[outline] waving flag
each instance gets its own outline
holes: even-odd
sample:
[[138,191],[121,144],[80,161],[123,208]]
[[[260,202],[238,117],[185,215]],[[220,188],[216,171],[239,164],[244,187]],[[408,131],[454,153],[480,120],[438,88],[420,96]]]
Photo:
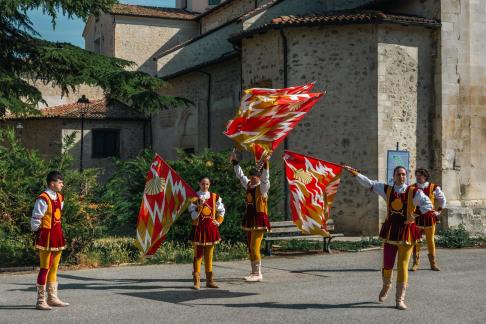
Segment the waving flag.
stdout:
[[270,155],[288,134],[314,105],[324,93],[310,93],[315,84],[312,83],[301,86],[279,89],[272,89],[256,88],[245,90],[238,113],[235,118],[228,123],[227,128],[224,134],[236,142],[237,146],[241,149],[252,152],[255,156],[256,160],[260,161],[263,156]]
[[144,192],[137,223],[137,237],[139,246],[146,256],[153,255],[165,239],[167,233],[174,222],[185,210],[190,205],[191,198],[198,197],[191,187],[187,185],[177,173],[158,155],[156,155],[150,167],[146,180]]
[[339,186],[342,167],[338,165],[328,162],[289,151],[285,151],[283,156],[286,166],[286,176],[290,192],[290,204],[293,221],[300,230],[306,234],[315,234],[325,236],[329,236],[326,226],[326,222],[330,217],[330,209]]

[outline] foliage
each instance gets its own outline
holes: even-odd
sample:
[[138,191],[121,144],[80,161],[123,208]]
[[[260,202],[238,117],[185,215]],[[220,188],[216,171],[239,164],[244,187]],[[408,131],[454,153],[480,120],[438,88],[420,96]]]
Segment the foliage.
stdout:
[[437,245],[442,247],[449,248],[457,248],[472,247],[484,244],[486,242],[485,238],[480,237],[478,238],[472,238],[465,228],[463,224],[461,224],[456,228],[452,229],[448,229],[441,232],[437,240]]
[[[221,152],[215,152],[207,150],[200,154],[189,154],[179,151],[177,160],[168,162],[180,176],[197,190],[199,179],[204,176],[208,176],[212,182],[210,190],[217,193],[222,197],[226,212],[225,219],[220,228],[221,237],[226,241],[245,241],[246,237],[241,229],[241,219],[245,209],[244,196],[244,191],[234,174],[233,166],[228,160],[229,151]],[[101,196],[101,203],[110,204],[111,208],[107,208],[103,216],[105,229],[111,234],[118,235],[134,235],[137,217],[145,181],[145,177],[154,155],[147,151],[134,159],[116,162],[116,171],[104,187]],[[274,221],[282,219],[282,215],[278,212],[278,205],[283,196],[280,170],[271,167],[271,187],[269,195],[270,207],[270,219]],[[185,213],[173,224],[168,236],[168,240],[175,240],[184,243],[188,240],[191,228],[191,220],[189,214]],[[248,161],[241,162],[243,169],[248,169],[252,162]]]
[[85,19],[91,15],[97,16],[119,1],[112,0],[8,0],[0,2],[0,118],[8,109],[17,115],[38,114],[36,107],[39,102],[45,103],[39,90],[33,85],[33,81],[40,81],[46,84],[50,82],[61,89],[63,94],[67,94],[81,84],[101,87],[109,99],[116,99],[128,103],[137,110],[149,112],[173,106],[178,106],[189,101],[184,99],[159,95],[158,91],[167,85],[160,79],[151,76],[143,72],[124,70],[134,64],[131,62],[94,53],[66,43],[49,42],[34,36],[39,36],[28,17],[27,11],[33,9],[42,9],[46,15],[50,16],[54,28],[58,9],[69,17],[76,16]]
[[[72,158],[67,152],[74,141],[74,134],[67,136],[64,140],[63,153],[49,160],[45,160],[34,150],[28,150],[18,142],[12,129],[0,129],[0,237],[1,245],[0,249],[2,264],[11,258],[18,258],[13,255],[21,255],[22,265],[30,265],[35,256],[34,250],[31,248],[33,240],[30,228],[30,219],[35,197],[41,193],[46,187],[45,178],[48,172],[55,169],[62,172],[66,184],[63,191],[65,198],[65,207],[63,211],[63,228],[68,244],[67,256],[71,257],[80,251],[81,247],[91,241],[97,233],[96,220],[92,211],[93,193],[92,189],[96,186],[97,172],[88,168],[81,173],[71,168]],[[21,249],[15,253],[11,251]]]
[[[135,238],[131,237],[122,237],[120,238],[108,237],[93,241],[90,245],[87,245],[79,255],[75,263],[82,266],[106,266],[130,263],[157,264],[162,263],[192,263],[193,259],[193,249],[191,245],[174,241],[165,242],[157,252],[152,257],[144,259],[136,245]],[[223,242],[217,245],[214,254],[214,260],[219,261],[223,261],[243,259],[247,258],[247,248],[245,244],[241,243],[232,244]]]

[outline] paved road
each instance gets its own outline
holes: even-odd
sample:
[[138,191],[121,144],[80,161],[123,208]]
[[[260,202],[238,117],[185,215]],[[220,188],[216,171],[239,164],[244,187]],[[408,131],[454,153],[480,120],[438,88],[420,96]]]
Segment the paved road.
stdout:
[[0,323],[99,323],[212,322],[233,322],[237,323],[262,322],[287,323],[301,322],[358,323],[486,323],[486,249],[465,249],[461,250],[439,250],[439,260],[443,270],[437,273],[424,269],[410,275],[411,286],[407,297],[408,311],[399,311],[393,308],[394,302],[391,297],[384,305],[377,303],[377,295],[381,285],[379,268],[381,251],[288,257],[271,257],[264,260],[264,283],[245,283],[241,279],[249,270],[248,262],[224,262],[215,264],[215,273],[221,289],[191,291],[191,265],[164,265],[109,268],[61,272],[61,297],[72,303],[71,307],[42,312],[33,309],[35,297],[34,285],[36,274],[0,275]]

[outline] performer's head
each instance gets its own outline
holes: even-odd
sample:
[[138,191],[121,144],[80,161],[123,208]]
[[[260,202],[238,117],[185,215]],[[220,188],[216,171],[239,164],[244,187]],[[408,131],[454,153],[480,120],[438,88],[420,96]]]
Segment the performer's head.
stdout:
[[400,185],[405,184],[407,179],[407,171],[405,167],[401,166],[396,166],[398,167],[395,167],[393,174],[394,183]]
[[200,178],[199,183],[200,191],[204,192],[208,192],[211,184],[210,180],[208,176],[204,176]]
[[424,168],[417,168],[415,172],[416,182],[420,184],[423,184],[430,179],[430,174],[428,170]]
[[250,179],[250,183],[252,186],[258,184],[260,181],[260,171],[256,168],[251,168],[249,172]]
[[46,180],[48,188],[56,192],[61,192],[63,188],[64,184],[63,183],[63,178],[62,174],[58,171],[54,170],[54,171],[49,172],[48,176],[47,174]]

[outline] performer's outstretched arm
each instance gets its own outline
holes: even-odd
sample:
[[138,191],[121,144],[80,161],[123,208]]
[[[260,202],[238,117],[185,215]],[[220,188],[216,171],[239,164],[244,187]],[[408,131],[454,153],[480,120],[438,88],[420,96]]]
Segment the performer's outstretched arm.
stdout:
[[266,161],[263,168],[260,179],[260,188],[261,192],[263,195],[267,195],[269,191],[270,187],[269,172],[269,163],[270,162]]
[[386,200],[385,185],[385,183],[374,180],[371,180],[367,177],[356,170],[348,166],[345,166],[345,169],[349,171],[356,179],[359,184],[364,187],[374,192]]

